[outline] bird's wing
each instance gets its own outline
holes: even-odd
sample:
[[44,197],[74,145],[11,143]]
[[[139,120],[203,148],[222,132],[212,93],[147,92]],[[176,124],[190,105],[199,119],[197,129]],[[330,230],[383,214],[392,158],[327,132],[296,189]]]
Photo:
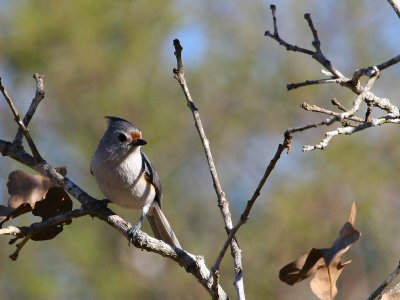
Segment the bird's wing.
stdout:
[[144,174],[147,180],[155,187],[156,193],[155,201],[157,201],[161,209],[162,192],[162,188],[160,179],[153,165],[146,155],[142,152],[141,151],[142,158],[142,162],[143,166]]

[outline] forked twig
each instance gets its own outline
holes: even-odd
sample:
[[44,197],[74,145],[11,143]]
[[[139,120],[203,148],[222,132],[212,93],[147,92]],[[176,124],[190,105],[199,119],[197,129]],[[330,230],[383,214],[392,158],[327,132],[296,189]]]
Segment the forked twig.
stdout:
[[[22,122],[25,126],[27,128],[30,121],[35,113],[38,106],[45,95],[44,86],[44,76],[37,73],[36,72],[33,76],[36,82],[36,90],[34,98],[32,100],[31,104],[26,113]],[[16,135],[14,139],[13,144],[18,147],[21,147],[24,134],[24,133],[20,126]]]
[[273,158],[268,165],[258,185],[251,198],[248,202],[237,223],[232,229],[229,234],[212,268],[213,269],[218,269],[221,262],[231,241],[241,226],[246,223],[249,218],[251,210],[255,202],[259,196],[263,187],[274,168],[280,157],[282,153],[285,149],[290,149],[292,138],[290,132],[286,132],[284,138],[284,142],[278,146],[278,148]]
[[14,253],[9,256],[10,258],[11,259],[15,261],[18,257],[20,252],[25,244],[30,240],[30,236],[27,236],[23,238],[23,239],[20,243],[16,244],[16,249]]
[[[174,76],[180,85],[186,99],[187,104],[191,111],[194,119],[195,125],[201,140],[209,167],[213,183],[217,196],[218,206],[223,217],[226,232],[229,234],[232,228],[232,221],[229,207],[229,203],[220,183],[208,140],[205,133],[198,110],[192,98],[185,78],[183,62],[182,61],[182,47],[179,40],[175,39],[173,43],[175,50],[175,55],[178,67],[173,69]],[[238,275],[242,270],[241,251],[235,239],[231,241],[232,255],[234,260],[235,278],[235,285],[237,293],[239,299],[245,299],[240,296],[244,295],[244,291],[240,290],[240,287],[243,287],[243,283],[238,283]],[[213,277],[218,270],[219,269],[212,268]],[[241,276],[239,280],[243,280]]]
[[15,121],[19,127],[19,128],[23,133],[32,152],[32,154],[36,162],[40,163],[44,161],[39,152],[31,136],[30,135],[29,131],[21,119],[17,109],[11,97],[3,85],[0,77],[0,89],[14,116]]
[[[321,43],[316,29],[310,16],[307,12],[304,16],[312,33],[313,39],[311,43],[315,50],[311,50],[293,45],[285,41],[279,36],[275,5],[270,6],[273,19],[274,34],[266,30],[265,35],[275,40],[289,51],[296,51],[310,56],[326,69],[321,71],[329,78],[324,79],[308,80],[298,83],[287,84],[287,89],[289,90],[310,85],[330,83],[336,83],[350,89],[358,95],[351,108],[347,110],[340,104],[336,101],[332,101],[343,113],[339,113],[315,106],[311,106],[307,104],[301,105],[304,109],[333,116],[321,122],[292,129],[290,130],[301,131],[317,127],[323,125],[328,125],[345,120],[350,120],[359,123],[354,125],[349,124],[345,124],[346,128],[338,128],[333,131],[326,132],[326,136],[319,144],[312,146],[304,146],[302,151],[308,151],[316,149],[324,149],[329,143],[334,136],[342,134],[351,134],[377,125],[381,125],[387,123],[400,123],[400,111],[398,107],[392,104],[389,99],[377,97],[371,90],[372,87],[379,75],[380,71],[393,65],[400,61],[400,55],[392,58],[376,66],[356,70],[350,80],[337,69],[333,65],[329,59],[324,54],[321,48]],[[381,109],[389,113],[378,119],[371,118],[371,114],[374,107]],[[364,117],[362,118],[353,115],[359,111],[362,102],[367,103],[367,109]],[[369,77],[365,88],[361,85],[360,80],[363,75]]]

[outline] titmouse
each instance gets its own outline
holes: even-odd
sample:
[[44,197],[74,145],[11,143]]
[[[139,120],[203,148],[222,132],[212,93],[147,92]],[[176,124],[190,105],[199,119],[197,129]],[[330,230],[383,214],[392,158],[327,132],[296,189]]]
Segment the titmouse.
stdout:
[[174,247],[182,248],[180,244],[161,209],[162,189],[160,179],[154,167],[148,158],[141,150],[141,146],[148,144],[142,137],[141,131],[133,124],[121,118],[116,117],[106,116],[108,123],[108,127],[97,148],[91,160],[90,169],[95,178],[100,189],[107,199],[123,207],[136,210],[141,210],[141,214],[140,218],[129,231],[129,237],[131,241],[134,238],[138,231],[145,216],[147,217],[156,238],[160,239]]

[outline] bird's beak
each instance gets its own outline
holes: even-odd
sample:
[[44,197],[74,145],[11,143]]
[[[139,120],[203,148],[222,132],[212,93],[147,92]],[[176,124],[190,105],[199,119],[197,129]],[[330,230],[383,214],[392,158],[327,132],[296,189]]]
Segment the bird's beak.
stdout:
[[143,139],[135,139],[137,140],[133,140],[131,144],[133,146],[142,146],[147,144],[147,142]]
[[142,146],[147,144],[147,142],[143,139],[142,138],[142,133],[139,131],[134,131],[130,133],[132,140],[131,145],[134,146]]

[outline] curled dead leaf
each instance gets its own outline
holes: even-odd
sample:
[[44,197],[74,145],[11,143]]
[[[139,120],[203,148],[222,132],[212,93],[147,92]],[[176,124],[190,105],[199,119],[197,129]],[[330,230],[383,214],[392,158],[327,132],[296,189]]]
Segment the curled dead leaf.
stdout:
[[[20,215],[31,211],[34,215],[42,217],[43,220],[46,220],[57,215],[72,210],[72,201],[66,192],[61,188],[55,185],[46,177],[39,175],[30,174],[20,170],[17,170],[10,173],[7,185],[10,196],[8,202],[8,206],[0,206],[0,228],[3,223]],[[55,237],[62,229],[63,224],[59,224],[32,236],[32,240],[46,240]],[[57,168],[61,174],[65,175],[66,171],[65,167]]]
[[[51,187],[43,200],[36,202],[35,206],[32,212],[34,216],[41,216],[43,221],[58,215],[72,210],[72,202],[70,198],[66,192],[62,188],[58,187]],[[32,235],[31,239],[35,241],[52,239],[63,230],[63,225],[72,223],[70,219],[69,221],[63,224],[58,224],[48,228],[36,234]]]
[[280,280],[285,282],[290,285],[294,285],[294,284],[307,278],[315,273],[317,267],[317,263],[323,258],[323,254],[325,249],[319,249],[313,248],[308,251],[302,255],[296,260],[290,263],[285,266],[280,270],[279,275]]
[[336,282],[340,275],[344,267],[348,262],[344,264],[341,263],[341,257],[337,256],[328,266],[322,258],[317,264],[317,268],[314,276],[310,283],[310,287],[313,292],[319,299],[324,300],[330,300],[334,298],[338,292]]
[[49,179],[40,175],[36,175],[25,172],[21,170],[17,170],[10,173],[7,184],[8,192],[10,195],[8,202],[8,207],[16,208],[23,203],[29,203],[33,209],[35,202],[41,200],[50,187],[53,185]]
[[302,255],[299,258],[283,267],[279,273],[279,279],[290,285],[292,285],[313,275],[315,276],[310,283],[311,290],[320,300],[330,300],[334,298],[337,292],[336,282],[343,269],[349,262],[342,263],[342,256],[360,237],[361,233],[353,227],[356,215],[356,206],[353,202],[349,221],[344,224],[340,231],[339,236],[330,248],[313,248]]

